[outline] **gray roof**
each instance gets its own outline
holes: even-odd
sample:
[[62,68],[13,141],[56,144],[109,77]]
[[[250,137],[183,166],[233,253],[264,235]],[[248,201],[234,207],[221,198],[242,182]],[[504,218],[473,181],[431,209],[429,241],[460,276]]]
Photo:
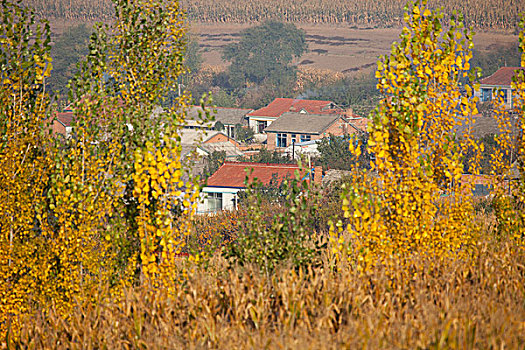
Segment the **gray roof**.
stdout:
[[[491,134],[498,135],[502,134],[499,128],[498,122],[494,116],[483,116],[482,114],[478,114],[470,118],[475,119],[475,123],[471,126],[471,130],[472,134],[475,138],[480,138]],[[510,130],[513,140],[517,137],[519,133],[518,124],[518,119],[514,116],[510,116],[511,124]],[[466,125],[462,125],[455,128],[459,136],[461,136],[468,131]]]
[[340,115],[330,114],[309,114],[291,112],[287,113],[284,113],[263,131],[268,132],[280,132],[287,133],[310,134],[320,134],[341,117]]
[[225,151],[228,158],[235,157],[243,156],[244,154],[239,150],[230,142],[218,142],[216,143],[211,143],[201,144],[200,148],[210,154],[216,151],[220,152],[221,151]]
[[[206,107],[207,110],[209,110],[210,114],[215,117],[215,122],[219,121],[225,125],[234,125],[238,124],[245,125],[246,123],[244,116],[253,110],[249,109],[227,108],[218,107],[214,108],[210,107]],[[188,119],[193,120],[200,120],[199,115],[199,111],[203,117],[204,116],[203,109],[199,106],[192,106],[188,111]]]

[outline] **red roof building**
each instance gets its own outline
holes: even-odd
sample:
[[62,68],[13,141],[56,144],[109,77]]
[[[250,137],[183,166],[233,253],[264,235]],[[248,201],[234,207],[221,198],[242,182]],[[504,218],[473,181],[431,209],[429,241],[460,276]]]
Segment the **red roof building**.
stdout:
[[60,112],[55,114],[55,117],[52,122],[52,129],[53,135],[60,134],[64,135],[64,136],[68,137],[71,131],[71,124],[74,116],[73,112]]
[[478,94],[482,102],[488,102],[495,98],[498,92],[502,97],[506,108],[511,109],[513,108],[513,97],[512,80],[518,71],[523,71],[525,75],[525,68],[521,67],[503,67],[499,69],[492,75],[480,80],[480,90]]
[[314,171],[306,173],[306,170],[302,170],[295,164],[276,164],[260,163],[238,162],[225,162],[208,180],[206,185],[202,191],[202,202],[197,209],[198,213],[213,213],[223,210],[231,210],[237,208],[238,192],[246,189],[245,180],[248,173],[248,182],[260,181],[263,185],[269,185],[273,180],[277,186],[287,178],[295,178],[297,171],[301,177],[312,175],[314,182],[321,182],[322,174],[322,167],[316,167]]
[[517,70],[521,70],[525,72],[525,68],[521,67],[502,67],[493,74],[488,77],[481,79],[480,84],[485,85],[511,87],[512,79],[515,75]]
[[247,174],[247,170],[253,170],[249,176],[249,182],[253,182],[256,179],[265,185],[269,184],[272,178],[276,178],[280,183],[286,178],[295,178],[295,170],[300,171],[299,167],[295,164],[277,164],[259,163],[237,162],[225,162],[208,180],[207,187],[218,187],[241,188],[246,188],[244,182]]
[[253,128],[256,132],[260,133],[269,125],[283,114],[289,112],[312,114],[345,114],[344,110],[331,101],[306,100],[287,98],[275,98],[269,105],[249,113],[247,115],[249,122],[249,126]]

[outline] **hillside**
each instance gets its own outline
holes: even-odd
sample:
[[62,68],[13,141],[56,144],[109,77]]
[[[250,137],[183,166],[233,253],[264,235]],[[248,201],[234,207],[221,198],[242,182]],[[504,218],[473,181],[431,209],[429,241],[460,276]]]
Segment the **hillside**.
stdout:
[[[244,0],[217,1],[201,0],[184,0],[184,4],[191,20],[206,23],[246,23],[255,22],[271,19],[300,23],[320,23],[343,24],[360,27],[396,27],[401,25],[403,8],[406,4],[406,0],[381,0],[375,1],[353,0]],[[518,24],[520,10],[523,4],[522,0],[497,0],[475,1],[453,0],[430,0],[431,7],[442,6],[445,14],[452,14],[453,10],[458,10],[465,14],[465,23],[477,29],[490,30],[514,30]],[[102,21],[112,18],[112,5],[110,0],[24,0],[25,4],[32,6],[40,16],[47,18],[88,21]]]

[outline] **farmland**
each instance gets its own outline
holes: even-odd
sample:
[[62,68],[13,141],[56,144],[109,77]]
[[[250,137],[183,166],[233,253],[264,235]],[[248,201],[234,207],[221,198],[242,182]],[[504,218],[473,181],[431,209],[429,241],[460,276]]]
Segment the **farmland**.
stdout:
[[[209,23],[251,23],[272,19],[297,23],[324,24],[341,24],[358,27],[374,27],[378,28],[393,27],[399,27],[403,20],[403,11],[406,1],[402,0],[382,0],[378,1],[346,0],[321,1],[309,0],[261,0],[249,1],[243,0],[221,1],[195,0],[185,0],[183,4],[187,10],[190,21]],[[465,14],[466,25],[485,30],[515,30],[519,17],[522,1],[518,0],[505,1],[501,0],[475,1],[450,0],[442,1],[434,0],[430,2],[430,7],[442,6],[445,14],[451,15],[454,10],[459,11]],[[61,18],[85,21],[97,20],[102,21],[110,19],[113,14],[111,0],[24,0],[26,4],[35,8],[38,14],[46,18]]]
[[[309,1],[287,0],[252,1],[236,0],[225,2],[216,1],[184,0],[183,5],[188,15],[191,31],[197,34],[204,63],[213,66],[223,66],[227,64],[221,59],[223,46],[238,40],[241,31],[262,21],[270,19],[294,23],[306,31],[309,51],[296,63],[314,68],[328,69],[351,75],[373,72],[378,57],[389,52],[391,43],[397,39],[402,25],[404,0],[389,1],[385,0],[371,2],[355,0],[349,1]],[[465,16],[466,25],[474,27],[477,33],[473,41],[477,49],[495,51],[499,48],[517,44],[517,24],[519,19],[520,1],[516,0],[504,2],[497,0],[468,2],[457,0],[431,1],[430,7],[443,6],[445,14],[449,15],[454,11],[461,11]],[[23,0],[26,4],[35,8],[38,15],[49,19],[54,35],[60,35],[65,28],[82,23],[93,24],[98,21],[110,23],[114,15],[111,0]]]
[[[388,53],[392,42],[397,40],[401,29],[390,28],[382,29],[357,29],[342,25],[325,25],[299,24],[298,27],[305,30],[309,49],[298,61],[299,65],[303,65],[323,69],[329,69],[347,74],[366,73],[375,70],[378,57]],[[225,62],[221,58],[223,47],[233,41],[237,41],[241,30],[249,27],[249,24],[232,24],[216,23],[212,24],[192,23],[190,29],[198,35],[202,54],[205,63],[215,66],[224,66]],[[480,32],[474,36],[474,43],[476,48],[485,51],[491,51],[500,47],[505,47],[511,45],[515,46],[517,42],[517,35],[503,32]]]

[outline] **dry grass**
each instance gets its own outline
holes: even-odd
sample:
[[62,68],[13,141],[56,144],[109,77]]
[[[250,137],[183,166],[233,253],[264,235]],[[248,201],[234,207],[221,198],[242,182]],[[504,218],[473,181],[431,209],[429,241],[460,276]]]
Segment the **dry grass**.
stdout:
[[[328,1],[308,0],[254,0],[250,1],[242,0],[219,1],[199,0],[182,0],[191,20],[212,23],[250,23],[272,19],[290,22],[336,24],[370,27],[388,27],[401,25],[403,17],[403,8],[407,2],[406,0],[387,0],[373,1],[351,0],[332,0]],[[461,11],[466,15],[467,25],[481,29],[514,29],[519,19],[519,12],[523,10],[522,2],[518,0],[491,0],[467,2],[460,0],[432,0],[428,2],[431,7],[443,6],[445,13],[451,14],[455,10]],[[34,7],[38,13],[47,18],[64,18],[78,20],[107,20],[113,15],[111,0],[25,0],[27,4]]]
[[[342,72],[348,75],[365,74],[375,70],[378,57],[390,52],[392,42],[399,39],[400,29],[391,28],[383,29],[355,29],[348,26],[324,24],[323,25],[297,24],[300,28],[305,30],[307,40],[309,47],[307,53],[297,60],[300,66],[318,69],[327,69],[338,72]],[[222,50],[225,45],[237,41],[242,30],[252,26],[248,24],[237,24],[221,23],[205,24],[196,22],[190,24],[191,30],[197,35],[201,48],[201,53],[206,64],[225,67],[227,63],[222,60]],[[475,49],[496,51],[500,47],[511,45],[515,47],[518,40],[517,36],[509,33],[479,32],[474,37]]]
[[469,261],[412,261],[412,273],[407,278],[400,270],[388,274],[380,267],[365,275],[357,274],[350,265],[338,272],[332,270],[327,256],[324,267],[302,271],[285,268],[268,277],[251,268],[228,268],[223,258],[214,257],[207,269],[199,269],[171,295],[142,286],[127,291],[121,302],[101,302],[93,306],[77,306],[68,320],[61,319],[53,310],[38,310],[24,324],[20,346],[26,348],[253,348],[358,348],[382,349],[502,348],[519,349],[525,345],[525,252],[504,240],[495,240],[488,234],[480,239],[476,256]]

